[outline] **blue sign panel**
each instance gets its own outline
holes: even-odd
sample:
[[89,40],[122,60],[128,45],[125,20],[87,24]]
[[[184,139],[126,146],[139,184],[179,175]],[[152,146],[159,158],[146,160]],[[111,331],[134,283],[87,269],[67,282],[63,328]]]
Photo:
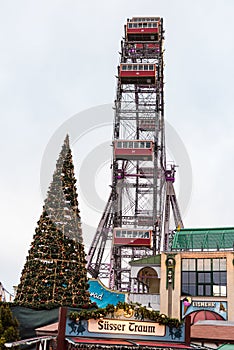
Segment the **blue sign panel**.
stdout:
[[91,302],[96,302],[98,306],[98,307],[103,308],[107,306],[108,304],[117,305],[118,302],[125,302],[125,298],[127,295],[126,293],[113,291],[104,286],[99,280],[95,279],[91,279],[88,281],[89,285],[90,298]]
[[192,300],[191,297],[185,297],[182,301],[181,305],[182,313],[182,318],[194,312],[202,311],[203,310],[210,311],[221,316],[223,320],[227,320],[227,302],[225,301],[199,300]]

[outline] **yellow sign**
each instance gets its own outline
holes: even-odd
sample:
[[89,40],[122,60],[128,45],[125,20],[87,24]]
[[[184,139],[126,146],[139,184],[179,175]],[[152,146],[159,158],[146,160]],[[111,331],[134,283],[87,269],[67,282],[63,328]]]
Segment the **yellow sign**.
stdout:
[[103,319],[97,319],[99,320],[90,319],[88,322],[88,328],[89,332],[102,333],[129,334],[140,335],[165,336],[165,326],[157,323],[147,322],[142,322],[133,320],[129,320]]

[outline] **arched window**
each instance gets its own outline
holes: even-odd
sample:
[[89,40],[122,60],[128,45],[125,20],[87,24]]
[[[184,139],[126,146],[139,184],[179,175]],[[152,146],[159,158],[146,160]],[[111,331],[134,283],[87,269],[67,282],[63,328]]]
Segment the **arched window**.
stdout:
[[157,293],[157,295],[160,291],[160,280],[159,280],[157,272],[151,267],[143,267],[138,273],[137,278],[139,282],[144,284],[148,286],[149,293]]

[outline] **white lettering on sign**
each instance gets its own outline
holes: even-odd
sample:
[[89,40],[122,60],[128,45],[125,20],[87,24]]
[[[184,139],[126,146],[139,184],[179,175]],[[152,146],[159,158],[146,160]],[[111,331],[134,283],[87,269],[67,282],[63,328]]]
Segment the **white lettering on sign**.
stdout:
[[147,322],[142,322],[131,320],[127,321],[123,320],[105,319],[94,320],[93,318],[88,321],[88,328],[89,332],[102,333],[106,333],[129,334],[140,335],[165,336],[165,326],[157,323]]
[[100,294],[94,293],[95,292],[90,292],[90,296],[96,299],[100,300],[104,299],[103,298],[104,293]]
[[208,307],[215,308],[216,304],[215,302],[208,302],[210,301],[203,302],[193,301],[192,304],[193,307]]

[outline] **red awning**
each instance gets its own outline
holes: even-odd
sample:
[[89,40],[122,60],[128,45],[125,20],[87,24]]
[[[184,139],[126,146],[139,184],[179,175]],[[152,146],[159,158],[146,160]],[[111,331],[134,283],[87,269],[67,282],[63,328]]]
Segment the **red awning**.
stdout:
[[223,317],[215,312],[208,310],[202,310],[198,311],[195,311],[189,314],[191,318],[191,324],[194,324],[199,321],[204,320],[218,320],[222,321],[224,320]]
[[143,346],[157,347],[164,348],[162,347],[168,348],[191,349],[191,347],[186,345],[182,343],[164,342],[145,341],[143,341],[139,340],[134,340],[134,342],[136,345]]
[[70,343],[74,345],[84,344],[103,345],[103,347],[108,346],[119,346],[136,347],[141,348],[148,347],[157,348],[157,349],[161,348],[186,349],[192,349],[191,347],[186,345],[182,343],[168,342],[162,342],[146,341],[127,339],[128,340],[120,339],[108,339],[96,338],[74,337],[67,337],[66,340]]
[[92,344],[97,344],[102,345],[100,344],[107,345],[125,345],[129,346],[133,345],[133,344],[127,341],[120,339],[106,339],[97,338],[99,339],[93,338],[76,337],[72,337],[70,338],[66,338],[67,341],[73,344],[79,343]]

